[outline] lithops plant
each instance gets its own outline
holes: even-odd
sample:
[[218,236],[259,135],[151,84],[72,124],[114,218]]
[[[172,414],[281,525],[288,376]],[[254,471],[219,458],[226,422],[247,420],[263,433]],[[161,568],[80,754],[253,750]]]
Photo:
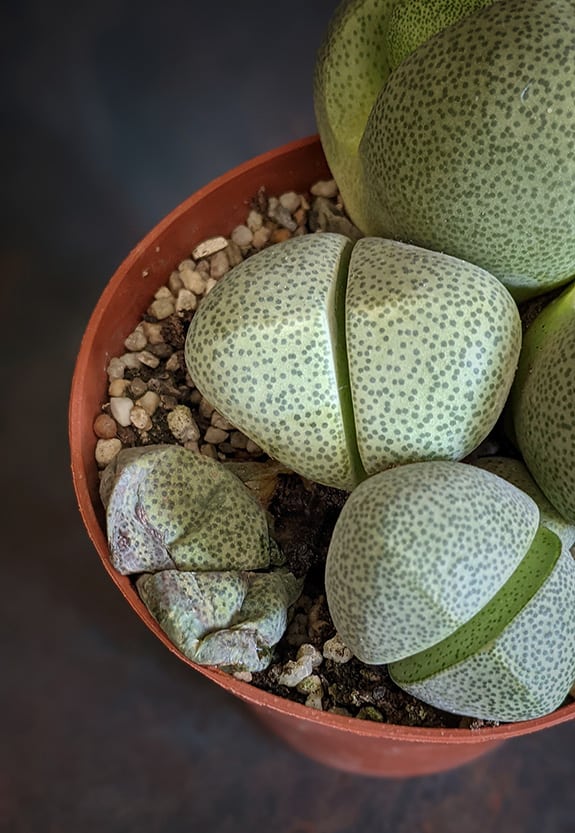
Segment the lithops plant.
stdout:
[[495,278],[477,267],[442,254],[384,239],[364,238],[354,243],[340,234],[325,233],[294,238],[260,252],[233,269],[209,294],[193,317],[186,340],[186,363],[196,386],[215,408],[272,456],[304,477],[349,491],[366,476],[391,466],[416,460],[460,459],[477,446],[492,428],[503,407],[515,371],[521,338],[518,311],[510,295]]
[[555,508],[571,523],[575,522],[575,285],[572,285],[542,311],[527,329],[518,369],[510,400],[514,436],[528,468],[538,485]]
[[556,535],[541,523],[538,507],[528,495],[496,475],[468,464],[442,461],[411,464],[386,471],[367,479],[350,496],[336,524],[326,563],[326,592],[334,624],[346,645],[366,664],[387,664],[392,677],[400,687],[422,700],[448,711],[496,721],[516,721],[541,716],[561,705],[575,679],[575,561]]
[[[426,3],[430,18],[451,23],[418,44],[422,31],[419,0],[353,0],[342,5],[320,51],[316,73],[315,94],[318,127],[326,155],[352,219],[366,234],[377,234],[446,252],[482,266],[505,283],[519,300],[566,282],[575,274],[575,227],[572,221],[572,184],[575,177],[575,111],[572,106],[575,71],[571,48],[575,31],[575,4],[566,0],[500,0],[486,5],[474,2],[449,3],[444,0]],[[443,16],[446,8],[460,9],[462,16],[454,22]]]
[[268,666],[274,646],[285,631],[288,607],[299,597],[303,582],[281,566],[282,555],[269,533],[265,511],[237,476],[216,461],[178,446],[152,446],[122,451],[102,479],[102,496],[107,508],[107,529],[112,563],[120,573],[137,575],[136,586],[145,605],[174,644],[189,658],[201,664],[217,665],[232,671],[258,671]]

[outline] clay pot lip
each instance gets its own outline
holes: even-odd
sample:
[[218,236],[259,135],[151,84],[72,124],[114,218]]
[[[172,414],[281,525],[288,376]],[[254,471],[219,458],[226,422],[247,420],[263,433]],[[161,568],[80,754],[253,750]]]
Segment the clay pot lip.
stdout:
[[[324,727],[367,737],[412,742],[467,744],[503,740],[558,725],[575,717],[575,703],[563,706],[550,714],[536,719],[476,730],[462,728],[450,729],[413,727],[397,724],[381,724],[316,710],[267,692],[214,668],[197,665],[182,654],[167,638],[138,597],[128,577],[120,576],[111,566],[103,522],[103,511],[95,506],[94,494],[95,486],[91,484],[82,439],[88,430],[95,446],[95,438],[92,433],[93,413],[88,413],[84,396],[85,380],[94,343],[103,321],[127,273],[135,266],[145,253],[154,252],[161,254],[159,243],[168,229],[184,215],[223,188],[264,166],[277,163],[297,164],[298,155],[306,155],[322,162],[327,170],[318,136],[314,135],[286,144],[251,159],[215,179],[182,202],[159,222],[132,250],[116,270],[99,298],[86,327],[79,349],[72,380],[69,404],[69,437],[72,479],[80,513],[87,531],[108,574],[135,612],[172,653],[200,674],[249,704]],[[162,269],[164,262],[160,256],[152,261],[152,269]],[[101,371],[105,379],[105,365]]]

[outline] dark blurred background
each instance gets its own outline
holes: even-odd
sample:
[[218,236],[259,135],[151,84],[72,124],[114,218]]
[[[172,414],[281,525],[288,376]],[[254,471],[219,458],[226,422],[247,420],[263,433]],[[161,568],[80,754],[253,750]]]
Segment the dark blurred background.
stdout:
[[574,831],[575,726],[567,726],[509,743],[492,755],[455,772],[403,782],[344,775],[306,760],[263,731],[243,706],[175,660],[134,616],[105,574],[80,522],[70,483],[66,429],[67,401],[75,354],[90,311],[112,272],[136,242],[168,211],[203,184],[249,157],[315,131],[310,84],[315,51],[337,0],[250,0],[246,3],[188,0],[102,0],[95,2],[4,0],[0,7],[0,195],[0,353],[2,392],[0,412],[1,510],[5,532],[0,583],[0,833],[191,833],[240,833],[268,829],[281,833],[460,833],[490,830],[512,833],[554,833]]

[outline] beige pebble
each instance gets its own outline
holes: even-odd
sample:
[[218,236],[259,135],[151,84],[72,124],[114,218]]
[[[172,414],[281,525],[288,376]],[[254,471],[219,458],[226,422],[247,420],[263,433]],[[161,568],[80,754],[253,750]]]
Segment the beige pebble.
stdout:
[[263,450],[255,442],[249,439],[246,445],[246,451],[250,454],[259,456],[259,455],[263,454]]
[[299,226],[304,225],[306,220],[306,209],[300,207],[294,214],[294,219]]
[[206,399],[202,395],[202,397],[199,403],[199,412],[202,417],[206,419],[210,420],[215,407]]
[[115,357],[110,360],[108,364],[107,371],[108,378],[110,382],[116,379],[122,379],[124,375],[125,368],[124,364],[119,358]]
[[229,431],[234,430],[235,426],[231,423],[221,414],[214,410],[211,416],[211,423],[215,428],[219,428],[225,431]]
[[254,232],[253,239],[253,246],[258,250],[264,247],[269,241],[272,233],[270,229],[265,226],[263,226]]
[[197,270],[204,278],[205,281],[209,276],[210,267],[209,260],[204,258],[197,262],[196,267]]
[[210,425],[205,433],[205,442],[215,445],[224,442],[228,439],[228,432]]
[[215,446],[205,443],[200,448],[200,453],[203,455],[208,457],[212,459],[219,459]]
[[336,197],[338,190],[337,185],[334,179],[329,180],[322,180],[317,182],[311,187],[310,192],[315,196],[321,196],[327,198],[332,198]]
[[108,388],[108,394],[112,397],[119,397],[124,396],[126,392],[130,386],[130,380],[121,378],[116,378],[111,381]]
[[117,429],[117,425],[114,419],[107,414],[103,413],[97,416],[93,425],[93,430],[97,437],[104,439],[110,439],[116,436]]
[[241,681],[248,682],[248,683],[252,682],[253,677],[252,672],[248,671],[234,671],[233,676],[237,679]]
[[321,711],[323,710],[322,692],[310,692],[305,701],[305,706]]
[[200,296],[204,293],[206,280],[203,274],[195,269],[185,268],[180,273],[183,285],[184,288]]
[[176,297],[183,286],[183,282],[179,270],[174,270],[170,275],[168,282],[168,287],[172,295]]
[[341,664],[346,663],[351,660],[353,655],[349,648],[345,645],[338,633],[332,638],[327,640],[323,646],[323,657],[325,658]]
[[166,362],[166,370],[170,372],[174,372],[180,369],[180,358],[177,352],[171,355]]
[[139,362],[144,365],[153,369],[157,368],[160,363],[160,359],[155,355],[149,351],[144,350],[137,354]]
[[306,694],[319,693],[323,693],[323,686],[320,677],[316,674],[311,674],[303,679],[300,683],[297,684],[296,689],[301,693]]
[[226,251],[230,267],[233,267],[238,265],[242,262],[244,258],[241,250],[239,246],[230,239]]
[[241,248],[247,248],[251,245],[253,237],[253,231],[246,225],[240,224],[232,232],[231,237],[232,241]]
[[197,441],[200,436],[200,432],[196,422],[189,408],[184,405],[178,405],[168,413],[167,420],[169,429],[178,442]]
[[155,300],[148,309],[148,313],[159,320],[163,320],[173,314],[175,310],[174,300],[170,292],[170,297],[163,297]]
[[298,209],[301,203],[301,197],[295,191],[291,191],[283,194],[279,197],[280,204],[292,214]]
[[171,291],[170,291],[169,287],[164,285],[159,288],[156,292],[154,296],[156,300],[173,300],[173,296]]
[[162,325],[155,322],[142,322],[142,329],[150,345],[154,345],[163,342]]
[[250,230],[254,233],[263,226],[263,217],[261,213],[255,210],[251,210],[248,215],[246,222],[246,224]]
[[146,347],[147,339],[144,333],[141,329],[136,328],[125,340],[124,345],[128,351],[135,352],[141,351]]
[[210,277],[216,280],[218,280],[228,272],[230,267],[226,250],[221,250],[210,258]]
[[139,368],[139,361],[137,353],[127,352],[122,355],[120,359],[124,365],[127,369],[135,370]]
[[152,422],[150,416],[144,408],[138,405],[135,405],[130,412],[130,421],[133,426],[142,431],[149,431],[152,427]]
[[116,456],[122,448],[122,442],[117,438],[111,438],[109,439],[98,439],[95,450],[95,458],[98,465],[103,468],[107,466]]
[[110,411],[113,417],[119,425],[126,427],[130,425],[130,414],[133,407],[133,403],[131,399],[127,397],[111,397],[110,402]]
[[311,660],[312,666],[314,668],[318,667],[323,661],[322,653],[313,645],[309,643],[304,643],[299,648],[297,652],[296,659],[301,659],[302,657],[309,656]]
[[178,266],[178,271],[182,272],[183,271],[188,269],[194,271],[196,267],[195,261],[190,258],[186,258],[180,262]]
[[199,443],[196,441],[190,440],[183,443],[184,448],[191,451],[195,453],[199,453]]
[[306,655],[295,661],[290,660],[286,662],[278,679],[278,684],[290,687],[295,687],[306,677],[312,673],[312,664],[311,657]]
[[217,281],[215,278],[211,277],[206,280],[204,291],[204,295],[206,295],[217,285]]
[[[198,390],[194,388],[190,395],[190,401],[193,405],[198,406],[202,398],[201,394]],[[193,383],[191,379],[186,383],[191,387],[193,387]],[[187,380],[189,378],[187,375]]]
[[175,307],[177,312],[192,310],[197,309],[197,297],[190,289],[182,288],[178,293]]
[[152,416],[160,405],[160,397],[155,391],[148,391],[136,401],[136,405],[144,409],[149,416]]
[[226,238],[222,236],[215,236],[217,237],[210,238],[202,242],[195,247],[192,252],[192,257],[196,260],[209,257],[221,250],[226,248],[227,244]]
[[245,450],[247,445],[248,439],[242,432],[238,431],[233,431],[230,435],[230,444],[232,448],[236,450]]

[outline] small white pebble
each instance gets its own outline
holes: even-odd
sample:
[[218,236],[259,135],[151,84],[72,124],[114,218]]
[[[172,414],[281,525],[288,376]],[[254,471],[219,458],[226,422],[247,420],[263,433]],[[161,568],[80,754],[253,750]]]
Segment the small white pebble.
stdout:
[[228,432],[213,426],[209,426],[205,433],[205,441],[213,445],[217,445],[224,442],[228,439]]
[[175,307],[177,312],[191,310],[195,310],[197,307],[197,296],[190,290],[186,288],[181,288],[178,293]]
[[338,663],[342,664],[347,662],[351,659],[353,655],[349,648],[345,645],[338,633],[334,637],[326,641],[323,646],[323,657]]
[[123,354],[120,359],[123,363],[125,368],[135,370],[139,368],[139,361],[137,353],[128,352]]
[[232,232],[231,237],[232,241],[241,248],[247,248],[251,245],[253,237],[253,231],[246,225],[240,224]]
[[196,422],[189,408],[184,405],[177,405],[174,409],[169,412],[167,416],[168,427],[175,439],[180,442],[197,441],[200,436],[200,432]]
[[298,660],[305,656],[309,656],[311,660],[313,669],[314,668],[318,667],[323,661],[322,653],[313,645],[309,643],[304,643],[299,648],[296,657]]
[[251,210],[248,215],[246,222],[246,224],[250,230],[254,233],[263,226],[263,217],[261,213],[255,210]]
[[146,337],[149,344],[153,345],[158,344],[163,342],[162,325],[155,322],[142,322],[142,329]]
[[306,655],[295,661],[291,661],[286,662],[278,679],[278,684],[290,687],[295,687],[306,677],[310,676],[312,672],[312,664],[311,657]]
[[301,197],[295,192],[291,191],[285,193],[280,196],[279,201],[281,205],[291,213],[293,213],[299,208],[301,201]]
[[221,250],[226,248],[227,242],[226,238],[222,236],[219,236],[210,238],[197,245],[192,252],[192,257],[196,260],[209,257]]
[[180,290],[183,286],[183,282],[180,274],[178,270],[174,270],[171,274],[168,281],[168,287],[170,291],[173,296],[177,296]]
[[217,285],[217,281],[215,278],[211,277],[205,282],[204,295],[208,295],[210,291]]
[[253,245],[256,249],[260,249],[264,247],[268,242],[271,236],[271,230],[264,226],[255,231],[253,237]]
[[156,299],[150,306],[148,309],[148,313],[159,320],[163,320],[173,314],[175,310],[174,300],[170,292],[170,297]]
[[319,196],[327,198],[332,198],[336,197],[338,189],[335,180],[331,179],[332,180],[318,181],[311,187],[310,192],[315,196]]
[[203,274],[195,269],[185,268],[180,273],[183,285],[183,287],[197,295],[203,295],[205,288],[205,278]]
[[156,300],[160,300],[164,299],[169,300],[173,300],[173,295],[169,287],[164,285],[159,288],[156,292],[154,296]]
[[142,406],[135,405],[130,412],[130,421],[133,426],[142,431],[149,431],[152,427],[152,422],[150,416]]
[[160,397],[155,391],[148,391],[136,401],[136,405],[144,409],[149,416],[153,415],[157,409],[160,403]]
[[180,262],[177,268],[181,272],[187,269],[194,271],[196,267],[195,261],[190,258],[186,258]]
[[130,426],[130,415],[133,407],[133,403],[131,399],[127,397],[111,397],[110,402],[110,410],[111,414],[118,424],[124,427]]
[[122,442],[117,438],[112,438],[110,439],[98,439],[95,450],[95,458],[98,465],[103,468],[107,466],[116,456],[122,448]]
[[107,373],[109,381],[111,382],[116,379],[123,379],[125,368],[124,364],[119,358],[115,357],[110,360],[107,369]]
[[253,678],[252,672],[248,671],[234,671],[233,676],[237,679],[241,681],[247,682],[251,682]]
[[127,350],[133,352],[138,352],[144,349],[147,343],[147,338],[141,329],[136,328],[125,340],[124,344]]
[[110,383],[108,390],[108,394],[112,397],[119,397],[124,396],[127,390],[130,386],[130,380],[121,378],[114,378]]
[[144,350],[137,354],[139,362],[144,365],[153,369],[157,368],[160,363],[160,359],[152,353],[148,351]]
[[229,270],[230,266],[226,250],[221,250],[210,258],[210,277],[216,280],[218,280],[226,274]]

